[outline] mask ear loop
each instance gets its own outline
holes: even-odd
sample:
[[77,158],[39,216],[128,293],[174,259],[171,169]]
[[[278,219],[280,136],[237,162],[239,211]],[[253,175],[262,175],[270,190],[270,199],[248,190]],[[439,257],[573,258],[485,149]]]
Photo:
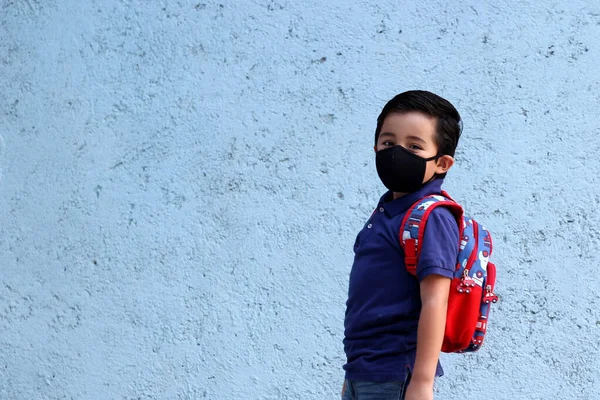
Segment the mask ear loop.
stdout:
[[[427,162],[431,161],[435,161],[439,160],[439,158],[443,156],[443,154],[439,154],[437,155],[426,159]],[[433,181],[437,178],[438,178],[439,174],[435,173],[430,177],[432,178],[423,184],[427,184]]]

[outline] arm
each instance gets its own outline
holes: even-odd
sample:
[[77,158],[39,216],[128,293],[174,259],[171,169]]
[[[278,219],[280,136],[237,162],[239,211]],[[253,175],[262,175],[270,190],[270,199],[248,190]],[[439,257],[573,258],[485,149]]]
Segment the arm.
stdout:
[[406,400],[419,399],[433,399],[433,384],[444,335],[449,291],[451,279],[440,275],[429,275],[422,280],[420,284],[422,307],[418,326],[416,359],[411,380],[406,393]]

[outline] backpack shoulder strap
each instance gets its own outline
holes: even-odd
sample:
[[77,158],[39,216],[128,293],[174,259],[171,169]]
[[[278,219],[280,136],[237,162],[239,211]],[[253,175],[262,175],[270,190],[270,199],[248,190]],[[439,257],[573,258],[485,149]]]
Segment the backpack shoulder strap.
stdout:
[[416,269],[422,245],[422,242],[428,217],[434,209],[441,206],[446,207],[452,212],[457,221],[459,229],[459,238],[461,237],[460,232],[463,227],[463,208],[451,198],[445,191],[440,195],[430,195],[425,197],[414,203],[406,213],[403,219],[400,227],[399,238],[401,246],[405,253],[405,262],[408,272],[416,276]]

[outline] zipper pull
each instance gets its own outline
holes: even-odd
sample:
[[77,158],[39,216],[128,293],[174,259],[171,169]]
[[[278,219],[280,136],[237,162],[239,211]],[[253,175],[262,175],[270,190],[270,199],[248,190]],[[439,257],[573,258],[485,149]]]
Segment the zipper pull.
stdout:
[[487,285],[485,290],[486,290],[484,297],[484,303],[488,304],[493,303],[497,303],[498,301],[499,300],[497,295],[492,292],[492,290],[491,285]]
[[465,269],[459,285],[457,287],[458,292],[463,293],[463,292],[469,294],[471,291],[471,287],[472,289],[475,285],[475,281],[468,275],[469,271]]

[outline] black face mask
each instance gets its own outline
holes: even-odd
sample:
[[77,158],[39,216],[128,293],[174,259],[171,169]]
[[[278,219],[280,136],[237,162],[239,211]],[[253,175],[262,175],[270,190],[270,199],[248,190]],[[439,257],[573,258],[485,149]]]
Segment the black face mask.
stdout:
[[382,150],[376,152],[376,166],[378,174],[382,182],[391,192],[410,193],[419,189],[424,185],[423,180],[425,175],[427,162],[438,159],[441,156],[436,156],[429,158],[422,158],[407,150],[403,147],[398,145]]

